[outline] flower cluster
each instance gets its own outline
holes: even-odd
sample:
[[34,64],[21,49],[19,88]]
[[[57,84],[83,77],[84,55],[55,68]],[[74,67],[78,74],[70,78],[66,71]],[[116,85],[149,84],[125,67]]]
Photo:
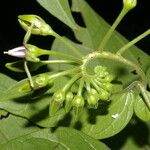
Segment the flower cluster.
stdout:
[[[104,50],[107,43],[111,37],[115,29],[127,12],[136,6],[136,0],[123,0],[123,8],[121,12],[116,20],[112,26],[108,31],[101,42],[98,50],[85,56],[77,49],[71,44],[53,30],[41,17],[34,15],[21,15],[17,18],[21,26],[26,32],[23,42],[23,45],[3,53],[19,58],[23,58],[23,60],[5,65],[10,69],[17,72],[21,71],[17,68],[17,64],[23,63],[24,69],[28,77],[29,82],[20,88],[20,92],[29,92],[33,91],[38,90],[48,85],[50,88],[55,84],[55,80],[60,77],[65,76],[69,77],[68,82],[64,86],[64,87],[54,92],[50,101],[49,111],[49,115],[51,116],[55,115],[60,108],[64,107],[67,114],[73,107],[77,115],[83,107],[86,106],[89,108],[97,108],[99,100],[105,101],[109,100],[112,93],[112,89],[113,85],[112,83],[113,79],[113,75],[109,73],[107,67],[101,65],[97,65],[94,69],[94,74],[90,74],[86,71],[88,66],[87,64],[96,58],[104,58],[114,60],[120,62],[133,68],[141,78],[142,82],[142,87],[146,87],[147,83],[145,75],[141,69],[137,65],[132,62],[121,56],[122,54],[126,50],[141,39],[150,34],[150,29],[145,32],[129,43],[118,50],[115,54],[105,51]],[[30,44],[28,42],[32,34],[44,36],[52,36],[56,38],[71,50],[75,55],[70,55],[59,52],[46,50]],[[74,65],[74,68],[57,72],[52,72],[48,75],[46,74],[42,74],[32,77],[30,71],[35,70],[42,66],[49,64],[67,64]],[[47,55],[55,56],[56,59],[50,60],[41,60],[40,56]],[[72,89],[73,85],[77,85],[77,90],[75,93]],[[29,67],[29,63],[32,63],[31,70]],[[150,106],[149,102],[146,103]]]

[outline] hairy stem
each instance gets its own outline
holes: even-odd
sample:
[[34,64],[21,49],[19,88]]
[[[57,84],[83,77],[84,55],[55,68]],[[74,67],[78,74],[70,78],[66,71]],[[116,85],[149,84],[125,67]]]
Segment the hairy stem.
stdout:
[[72,65],[77,64],[75,61],[65,60],[47,60],[45,61],[39,61],[43,64],[74,64]]
[[87,73],[87,67],[88,63],[92,61],[93,59],[100,58],[104,58],[114,60],[122,63],[133,68],[141,78],[144,86],[147,86],[147,76],[146,78],[145,74],[141,68],[132,62],[119,55],[114,54],[109,52],[101,52],[103,53],[98,52],[94,52],[85,57],[83,61],[83,65],[81,66],[82,72],[85,77],[87,76],[91,76]]
[[80,64],[81,64],[81,60],[70,55],[65,54],[58,52],[53,51],[45,50],[42,49],[42,54],[50,55],[55,56],[61,58],[66,58],[66,59],[75,61]]
[[81,70],[81,68],[80,67],[76,67],[76,68],[68,70],[63,71],[58,73],[53,74],[49,76],[49,80],[58,78],[59,77],[71,74],[75,74],[80,72]]

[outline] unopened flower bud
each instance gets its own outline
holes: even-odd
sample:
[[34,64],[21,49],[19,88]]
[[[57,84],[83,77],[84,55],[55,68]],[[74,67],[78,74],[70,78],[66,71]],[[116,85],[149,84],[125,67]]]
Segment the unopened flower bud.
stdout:
[[11,49],[9,50],[4,52],[4,54],[7,54],[11,56],[21,58],[25,58],[25,56],[26,48],[24,46],[20,46],[13,49]]
[[37,57],[41,55],[41,49],[35,46],[30,44],[26,44],[25,46],[27,50],[26,53],[26,60],[33,62],[38,62],[41,60],[38,58]]
[[28,31],[31,26],[33,26],[31,30],[32,35],[33,34],[47,36],[47,35],[51,35],[53,32],[52,28],[40,17],[36,15],[19,15],[18,18],[18,20],[20,24],[25,31]]
[[85,103],[84,100],[84,98],[82,96],[76,95],[73,100],[72,103],[73,106],[79,108],[79,107],[83,107]]
[[124,7],[128,10],[130,10],[134,8],[137,4],[137,0],[123,0]]

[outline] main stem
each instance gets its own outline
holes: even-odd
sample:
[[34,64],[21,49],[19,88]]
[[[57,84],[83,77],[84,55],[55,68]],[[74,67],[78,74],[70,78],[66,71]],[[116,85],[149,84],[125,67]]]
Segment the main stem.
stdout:
[[94,52],[90,54],[84,58],[82,67],[81,67],[83,75],[86,76],[90,75],[88,74],[86,69],[89,62],[90,62],[94,59],[99,58],[104,58],[114,60],[122,63],[131,67],[135,70],[136,70],[137,74],[139,74],[142,80],[143,85],[146,87],[147,85],[147,78],[141,68],[132,62],[128,60],[121,56],[108,52]]
[[55,79],[59,77],[71,74],[75,74],[80,72],[81,68],[80,67],[76,67],[76,68],[68,70],[67,70],[53,74],[49,76],[49,80]]

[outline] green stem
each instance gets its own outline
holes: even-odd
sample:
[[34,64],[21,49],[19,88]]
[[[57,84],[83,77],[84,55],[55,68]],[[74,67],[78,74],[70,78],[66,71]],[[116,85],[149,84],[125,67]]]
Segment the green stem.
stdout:
[[118,50],[116,54],[119,55],[121,55],[123,53],[132,46],[139,41],[150,34],[150,29],[147,30],[142,34],[137,37],[127,44]]
[[75,74],[80,72],[81,68],[79,67],[72,69],[63,71],[58,73],[53,74],[49,76],[49,80],[58,78],[59,77],[71,74]]
[[80,82],[78,90],[78,94],[77,95],[81,96],[82,94],[82,93],[84,86],[84,78],[83,76],[80,80]]
[[136,69],[137,75],[138,73],[141,78],[144,85],[145,86],[147,86],[147,78],[145,74],[141,68],[132,62],[119,55],[114,54],[109,52],[101,52],[103,53],[98,52],[94,52],[85,57],[83,61],[83,65],[81,66],[82,72],[85,77],[90,76],[87,71],[86,69],[89,62],[90,62],[94,59],[99,58],[104,58],[114,60],[129,66],[133,68],[135,71]]
[[90,82],[88,79],[84,81],[86,82],[86,88],[89,93],[91,91]]
[[79,74],[75,75],[72,79],[71,77],[71,81],[70,79],[69,82],[64,86],[63,91],[65,92],[72,86],[74,82],[78,80],[81,76],[80,72]]
[[61,53],[47,50],[42,50],[42,53],[43,55],[46,54],[58,57],[63,58],[64,58],[75,61],[80,64],[81,64],[81,60],[72,56]]
[[98,85],[92,80],[91,79],[91,83],[97,91],[98,92],[99,92],[99,88],[100,89]]
[[69,49],[73,51],[71,52],[74,52],[78,57],[82,58],[82,54],[74,47],[67,41],[58,34],[55,32],[54,31],[53,36],[58,39],[69,48],[71,48]]
[[123,8],[119,15],[115,21],[106,34],[103,39],[101,43],[100,42],[100,47],[99,45],[98,51],[102,52],[104,48],[108,42],[112,35],[114,31],[120,22],[123,18],[128,12],[130,10],[127,10],[124,6]]
[[31,35],[31,31],[34,25],[34,23],[32,23],[30,27],[26,33],[24,37],[23,43],[26,44],[29,40]]
[[148,91],[145,90],[145,86],[144,88],[143,85],[140,83],[138,83],[139,89],[140,87],[141,94],[142,94],[146,104],[148,107],[150,111],[150,98],[146,92]]
[[30,73],[29,69],[27,65],[27,61],[24,61],[24,68],[30,83],[30,85],[33,89],[34,87],[34,86],[31,74]]
[[78,64],[76,62],[68,60],[48,60],[44,61],[39,61],[43,64]]

